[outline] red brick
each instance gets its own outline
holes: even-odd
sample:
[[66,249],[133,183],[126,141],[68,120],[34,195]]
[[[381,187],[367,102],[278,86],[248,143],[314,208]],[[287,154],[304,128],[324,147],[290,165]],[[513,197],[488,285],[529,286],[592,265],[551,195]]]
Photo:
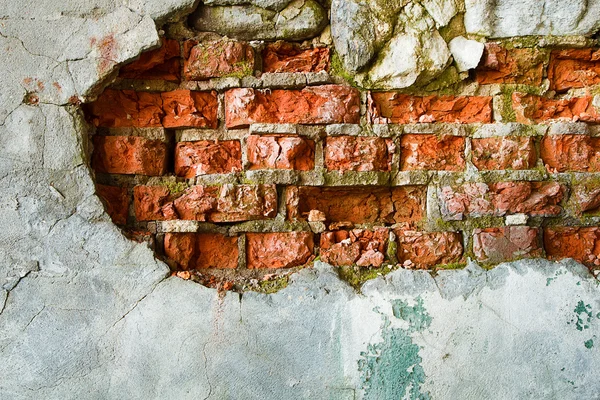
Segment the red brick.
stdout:
[[246,233],[247,268],[252,269],[275,268],[289,268],[306,264],[311,258],[313,254],[314,241],[312,232],[288,232],[286,233]]
[[488,123],[492,121],[492,97],[425,96],[421,97],[393,92],[371,92],[368,99],[369,119],[372,123],[398,123],[396,124],[441,122],[448,123]]
[[275,185],[238,185],[226,184],[221,186],[194,186],[178,193],[171,193],[167,187],[161,186],[135,186],[134,191],[134,207],[137,221],[166,220],[178,219],[217,222],[232,222],[271,218],[275,216],[277,211],[277,194]]
[[250,135],[247,139],[247,155],[250,170],[265,169],[288,169],[305,171],[314,169],[314,165],[315,145],[314,141],[300,136],[293,136],[271,135],[267,136],[255,135]]
[[164,239],[164,251],[166,256],[176,262],[181,269],[187,270],[213,268],[224,269],[235,269],[238,265],[238,237],[229,237],[224,235],[211,233],[166,233]]
[[541,157],[546,168],[550,173],[559,172],[571,171],[590,172],[596,172],[600,171],[600,138],[593,138],[586,135],[548,135],[543,138],[541,145]]
[[321,260],[332,265],[337,266],[354,265],[380,267],[385,259],[385,254],[388,235],[388,228],[377,228],[373,230],[355,229],[349,231],[345,230],[322,233],[320,241],[320,254]]
[[425,211],[425,187],[420,186],[384,187],[339,187],[291,186],[286,188],[286,200],[288,219],[293,220],[305,220],[312,209],[323,212],[328,222],[371,223],[379,222],[384,223],[415,222],[421,220]]
[[442,212],[447,219],[460,220],[465,216],[486,216],[490,215],[501,216],[508,214],[523,213],[534,216],[553,216],[561,214],[562,208],[559,204],[565,196],[566,188],[557,182],[531,182],[521,181],[519,182],[501,182],[492,184],[478,183],[470,183],[455,187],[446,186],[441,189]]
[[177,143],[175,150],[175,172],[177,176],[188,178],[192,178],[199,175],[231,173],[241,171],[241,149],[240,142],[236,140],[229,141],[209,141],[181,142]]
[[336,137],[327,137],[325,143],[325,165],[328,170],[351,171],[391,171],[392,159],[395,150],[393,140],[375,137],[338,136]]
[[115,224],[120,225],[126,225],[130,202],[130,198],[128,194],[127,188],[126,188],[96,184],[96,192],[104,204],[107,213]]
[[107,89],[100,95],[96,101],[86,106],[88,117],[95,126],[110,127],[158,127],[163,126],[167,128],[188,127],[199,127],[216,128],[218,122],[217,113],[218,104],[216,92],[192,92],[188,90],[177,90],[170,92],[159,93],[145,92],[138,92],[131,90],[117,90]]
[[555,259],[572,258],[589,266],[600,266],[600,227],[553,227],[544,229],[544,245],[548,258]]
[[600,116],[592,104],[593,97],[577,97],[569,99],[550,99],[539,96],[514,92],[512,95],[512,102],[516,117],[517,122],[529,124],[553,120],[570,121],[600,122]]
[[169,92],[165,92],[161,94],[165,115],[163,119],[163,127],[168,128],[191,127],[204,128],[216,128],[218,123],[217,112],[218,105],[216,92],[200,92],[185,90],[177,90]]
[[457,136],[445,136],[412,134],[401,136],[401,170],[434,170],[461,171],[465,169],[465,160],[464,156],[465,148],[465,138]]
[[582,183],[573,185],[573,197],[575,201],[575,206],[577,210],[580,214],[584,212],[597,212],[600,205],[600,185],[596,182],[589,183]]
[[472,163],[480,170],[507,170],[505,169],[520,170],[534,168],[537,161],[537,157],[534,139],[530,137],[503,136],[505,137],[494,137],[488,138],[472,139]]
[[573,88],[581,88],[595,85],[600,83],[600,51],[596,49],[591,49],[576,49],[558,50],[552,52],[548,69],[548,77],[551,84],[550,88],[559,92],[563,92]]
[[479,65],[475,71],[475,78],[481,84],[522,84],[536,86],[540,86],[543,78],[544,61],[546,56],[545,53],[536,48],[508,49],[496,43],[486,43],[483,57]]
[[184,75],[187,80],[205,80],[211,78],[230,76],[237,76],[252,75],[254,64],[254,50],[248,43],[229,40],[224,40],[201,43],[193,40],[189,40],[184,43]]
[[135,174],[153,176],[159,176],[166,172],[167,151],[165,143],[159,140],[152,140],[141,137],[129,136],[101,136],[97,135],[93,137],[94,150],[92,158],[92,167],[96,172],[122,174]]
[[409,261],[417,268],[424,269],[439,265],[455,263],[461,261],[463,252],[462,238],[460,233],[450,232],[426,232],[403,230],[397,230],[398,244],[397,256],[400,263],[404,264]]
[[231,89],[225,93],[226,122],[227,128],[238,128],[247,126],[253,123],[285,123],[308,124],[355,123],[359,123],[360,113],[360,105],[359,92],[355,89],[347,86],[333,85],[307,87],[301,90],[259,90],[247,88]]
[[329,68],[330,49],[326,47],[318,48],[302,48],[299,44],[280,41],[266,46],[262,53],[263,63],[263,72],[280,73],[284,72],[299,73],[327,71]]
[[178,82],[180,78],[180,50],[179,43],[175,40],[162,38],[161,42],[162,44],[160,48],[142,53],[138,59],[130,64],[123,66],[118,73],[121,78],[132,79],[157,80],[164,80],[174,82]]
[[527,258],[538,257],[542,255],[542,251],[537,228],[525,226],[508,226],[506,227],[475,229],[473,237],[473,251],[477,259],[480,261],[492,263],[498,263],[521,258]]

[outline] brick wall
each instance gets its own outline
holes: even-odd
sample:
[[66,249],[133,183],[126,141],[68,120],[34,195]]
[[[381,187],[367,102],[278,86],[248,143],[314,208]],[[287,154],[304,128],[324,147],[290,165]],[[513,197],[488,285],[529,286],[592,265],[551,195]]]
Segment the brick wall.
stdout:
[[461,87],[416,93],[360,90],[349,85],[331,69],[332,48],[322,45],[281,42],[267,43],[175,37],[121,69],[119,78],[93,102],[84,106],[87,118],[94,126],[92,164],[97,183],[97,191],[113,221],[134,239],[148,241],[179,276],[196,278],[206,284],[247,285],[301,268],[317,258],[337,266],[386,270],[397,268],[457,268],[471,258],[487,265],[528,257],[574,258],[595,269],[600,263],[600,131],[595,124],[600,121],[590,88],[600,83],[600,58],[596,49],[518,48],[506,42],[488,43],[481,62]]

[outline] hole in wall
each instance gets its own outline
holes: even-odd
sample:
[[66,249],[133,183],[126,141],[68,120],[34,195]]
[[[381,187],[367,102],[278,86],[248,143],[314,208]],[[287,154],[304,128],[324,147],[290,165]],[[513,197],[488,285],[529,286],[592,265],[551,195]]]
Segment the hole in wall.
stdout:
[[[96,128],[90,138],[93,151],[91,162],[98,193],[113,221],[133,240],[147,242],[177,276],[221,289],[275,291],[286,285],[290,275],[320,259],[339,268],[340,276],[358,288],[364,281],[401,267],[411,269],[462,268],[470,257],[491,265],[517,258],[551,255],[542,233],[548,218],[561,217],[569,194],[563,182],[540,183],[483,173],[477,182],[463,185],[459,174],[472,164],[481,169],[534,171],[542,167],[537,137],[509,138],[522,148],[520,164],[508,158],[496,167],[491,156],[499,138],[472,138],[472,132],[482,123],[492,123],[492,96],[467,96],[458,88],[455,96],[437,96],[421,86],[419,95],[381,91],[364,92],[350,85],[334,67],[335,57],[327,27],[316,23],[311,33],[294,33],[284,41],[278,31],[243,29],[211,25],[205,20],[215,12],[210,6],[202,6],[194,13],[162,27],[161,47],[142,54],[138,60],[122,67],[113,82],[92,103],[84,105],[87,120]],[[465,83],[497,84],[498,75],[485,57],[477,70],[461,77]],[[429,215],[432,190],[437,190],[442,216]],[[523,214],[534,218],[512,227],[503,217]],[[488,254],[489,242],[508,250],[506,254]],[[403,131],[402,125],[416,123],[427,128]],[[491,46],[486,51],[498,51],[508,57],[504,49]],[[220,31],[202,33],[198,28]],[[386,129],[375,127],[393,123]]]

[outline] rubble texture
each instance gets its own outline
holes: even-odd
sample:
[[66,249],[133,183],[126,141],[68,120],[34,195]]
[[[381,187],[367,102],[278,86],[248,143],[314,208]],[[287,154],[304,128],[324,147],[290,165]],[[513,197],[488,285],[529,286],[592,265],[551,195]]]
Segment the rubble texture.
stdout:
[[600,267],[600,186],[598,179],[599,64],[597,35],[600,2],[592,1],[425,0],[421,1],[289,0],[126,0],[60,1],[2,2],[0,32],[0,220],[0,399],[229,399],[444,399],[597,398],[599,393],[600,299],[597,277]]

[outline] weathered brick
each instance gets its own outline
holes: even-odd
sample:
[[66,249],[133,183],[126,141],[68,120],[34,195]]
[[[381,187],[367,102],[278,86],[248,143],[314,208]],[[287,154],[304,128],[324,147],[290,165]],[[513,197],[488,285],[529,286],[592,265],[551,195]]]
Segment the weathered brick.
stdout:
[[327,222],[369,223],[380,222],[384,223],[413,222],[421,220],[424,215],[425,199],[426,192],[424,186],[380,187],[323,187],[305,186],[295,187],[291,186],[286,188],[286,201],[288,217],[291,220],[305,220],[312,209],[324,213]]
[[239,141],[235,140],[228,141],[209,141],[181,142],[177,143],[175,150],[175,171],[176,175],[187,178],[192,178],[199,175],[212,174],[220,174],[241,171],[241,146]]
[[393,92],[371,92],[368,99],[369,120],[373,123],[429,123],[434,122],[457,123],[488,123],[492,121],[492,97],[484,97],[464,96],[460,97],[452,96],[427,96],[421,97]]
[[600,83],[600,50],[588,48],[589,49],[569,49],[553,51],[551,55],[550,62],[548,68],[548,77],[551,84],[550,88],[559,92],[563,92],[573,88],[582,88]]
[[228,128],[244,127],[254,123],[286,123],[309,124],[359,123],[360,102],[358,90],[347,86],[331,85],[308,87],[301,90],[261,90],[246,88],[231,89],[225,93],[226,123]]
[[167,187],[161,186],[135,186],[134,191],[134,207],[137,221],[166,220],[178,219],[217,222],[232,222],[271,218],[276,215],[277,207],[277,194],[275,185],[238,185],[226,184],[221,186],[194,186],[178,193],[171,193]]
[[96,192],[99,197],[105,206],[106,211],[116,225],[126,225],[130,203],[130,199],[127,188],[97,184],[96,185]]
[[152,140],[141,137],[129,136],[103,136],[95,135],[93,138],[94,149],[92,157],[92,167],[96,172],[122,174],[135,174],[153,176],[159,176],[166,172],[167,151],[165,143],[159,140]]
[[313,234],[310,232],[289,232],[281,233],[250,233],[246,234],[247,268],[251,269],[278,268],[289,268],[306,264],[311,258],[313,254],[314,242]]
[[165,114],[162,123],[165,128],[193,127],[204,128],[216,128],[218,123],[217,112],[218,105],[216,92],[201,92],[185,90],[177,90],[169,92],[165,92],[161,94],[162,101]]
[[573,192],[572,200],[573,198],[575,201],[575,207],[580,214],[586,212],[597,212],[600,205],[600,183],[591,181],[591,182],[575,184],[572,188]]
[[566,187],[556,182],[531,182],[522,181],[518,182],[502,182],[490,184],[480,183],[470,183],[455,187],[446,186],[441,189],[440,198],[442,205],[442,214],[446,220],[461,220],[465,216],[486,216],[490,215],[501,216],[508,214],[523,213],[535,216],[553,216],[561,214],[562,208],[559,204],[565,195]]
[[356,229],[325,232],[321,234],[320,243],[320,254],[321,260],[335,266],[345,266],[355,264],[359,266],[370,266],[377,267],[381,266],[385,259],[385,252],[388,236],[388,228],[377,228],[373,230]]
[[439,137],[435,135],[410,134],[401,136],[401,170],[435,170],[460,171],[465,169],[465,138],[458,136],[451,136],[447,135]]
[[571,171],[590,172],[596,172],[600,171],[600,138],[592,137],[585,135],[548,135],[543,138],[541,145],[541,157],[546,168],[550,173],[559,172]]
[[478,82],[482,84],[522,84],[536,86],[540,86],[543,78],[543,71],[546,54],[542,51],[536,48],[508,49],[496,43],[486,43],[485,47],[484,54],[479,65],[475,71],[475,77]]
[[542,249],[540,245],[538,228],[523,226],[509,226],[505,227],[476,229],[473,235],[473,251],[477,259],[484,262],[493,263],[498,263],[521,258],[527,258],[538,257],[542,255]]
[[131,90],[119,90],[107,89],[100,95],[96,101],[86,106],[88,117],[95,126],[108,127],[158,127],[163,126],[167,128],[188,127],[201,127],[216,128],[218,122],[217,113],[218,104],[216,92],[195,92],[187,90],[178,90],[160,93],[144,92],[138,92]]
[[246,141],[248,162],[250,170],[263,169],[288,169],[305,171],[314,169],[315,145],[315,141],[299,136],[268,135],[250,135]]
[[160,48],[142,53],[138,59],[130,64],[123,66],[118,73],[120,77],[128,79],[163,80],[174,82],[178,82],[180,78],[180,50],[179,43],[175,40],[163,38],[161,41],[162,44]]
[[393,140],[375,137],[338,136],[326,138],[325,145],[325,165],[328,170],[351,171],[391,171],[392,159],[395,150]]
[[530,137],[505,136],[499,137],[472,139],[472,163],[480,170],[504,170],[508,169],[519,170],[534,168],[537,161],[537,157],[534,139]]
[[230,40],[224,40],[199,43],[193,40],[189,40],[184,43],[184,75],[187,80],[204,80],[212,78],[228,76],[241,76],[252,75],[254,67],[254,50],[248,43]]
[[262,53],[263,65],[263,71],[275,73],[290,72],[318,72],[328,70],[330,51],[328,47],[314,48],[304,48],[297,44],[288,42],[278,41],[267,45]]
[[398,245],[397,256],[400,263],[412,265],[417,268],[424,269],[438,265],[451,264],[461,261],[463,252],[462,237],[460,233],[452,232],[425,232],[406,230],[396,230],[398,241]]
[[188,270],[212,268],[225,269],[235,269],[238,265],[238,238],[212,233],[166,233],[164,239],[164,251],[166,256],[176,262],[181,269]]
[[555,259],[572,258],[589,266],[600,266],[600,227],[549,227],[544,229],[544,245],[548,258]]
[[552,120],[571,121],[600,122],[600,116],[596,110],[592,103],[593,97],[576,97],[569,99],[550,99],[535,95],[519,93],[516,92],[512,94],[512,102],[517,122],[529,124],[542,122]]

